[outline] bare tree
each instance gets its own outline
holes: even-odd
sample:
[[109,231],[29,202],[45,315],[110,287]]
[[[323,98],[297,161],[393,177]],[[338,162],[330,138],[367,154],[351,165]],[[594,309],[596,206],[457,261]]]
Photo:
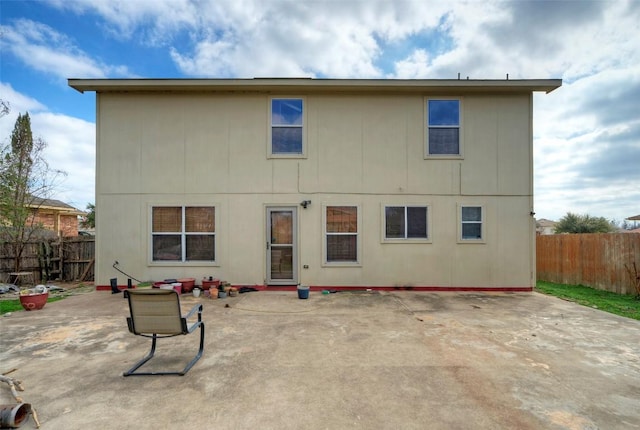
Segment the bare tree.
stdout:
[[39,138],[33,139],[29,114],[18,115],[11,137],[11,143],[1,149],[0,168],[0,239],[8,243],[14,258],[13,271],[20,272],[22,255],[27,242],[33,238],[42,227],[34,216],[40,206],[56,186],[60,177],[66,174],[61,171],[51,169],[44,157],[45,141]]
[[9,114],[10,112],[10,105],[7,101],[0,99],[0,118],[5,116]]

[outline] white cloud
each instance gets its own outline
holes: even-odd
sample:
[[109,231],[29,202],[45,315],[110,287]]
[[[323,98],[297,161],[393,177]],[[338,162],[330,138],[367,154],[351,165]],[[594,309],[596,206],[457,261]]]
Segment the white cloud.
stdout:
[[52,197],[63,201],[79,209],[84,209],[87,203],[94,203],[95,165],[95,125],[84,120],[61,114],[56,114],[48,111],[45,105],[34,99],[17,92],[8,84],[0,83],[0,90],[2,94],[2,99],[10,101],[11,107],[10,115],[0,118],[0,134],[3,146],[10,144],[10,138],[18,113],[28,112],[31,119],[31,127],[34,138],[42,138],[47,144],[44,155],[50,168],[67,172],[67,177],[55,187]]
[[38,111],[46,109],[44,105],[37,100],[15,91],[11,85],[0,81],[0,98],[10,104],[11,111],[14,115],[10,115],[2,119],[3,122],[13,117],[13,123],[17,117],[17,112]]
[[138,41],[151,45],[163,44],[177,32],[184,28],[196,28],[204,16],[201,3],[187,0],[50,0],[48,2],[51,6],[80,15],[84,15],[91,12],[100,15],[105,21],[99,24],[102,30],[108,32],[113,38],[124,40],[134,37],[139,37]]
[[[374,63],[380,52],[380,41],[392,41],[402,39],[438,25],[449,9],[440,2],[423,2],[411,1],[391,2],[384,0],[333,2],[268,1],[253,0],[201,1],[142,1],[56,0],[49,4],[78,13],[96,13],[106,20],[112,32],[120,37],[135,38],[154,44],[163,43],[171,47],[171,57],[183,73],[194,76],[313,76],[322,75],[332,77],[380,77],[384,74]],[[188,34],[191,46],[173,45],[172,36]]]
[[1,33],[0,46],[4,52],[9,52],[31,68],[47,74],[52,74],[60,79],[66,79],[70,77],[102,78],[111,75],[129,75],[127,68],[123,66],[110,66],[95,59],[78,48],[71,39],[52,28],[44,24],[25,19],[19,19],[8,25],[0,26]]
[[640,119],[637,115],[637,101],[640,97],[640,74],[637,66],[617,69],[604,70],[566,84],[561,88],[548,95],[537,95],[535,99],[535,127],[534,154],[536,207],[545,208],[542,217],[558,219],[567,212],[586,213],[620,220],[637,212],[640,199],[640,169],[637,164],[640,159]]
[[[183,75],[217,77],[289,76],[421,78],[455,78],[457,74],[474,78],[564,78],[564,86],[548,95],[535,95],[534,136],[536,207],[539,216],[556,219],[570,211],[620,219],[637,212],[639,173],[628,162],[637,158],[640,133],[637,104],[640,97],[640,52],[637,40],[640,33],[640,2],[635,0],[605,1],[477,1],[349,0],[345,1],[243,0],[49,0],[50,5],[94,20],[112,37],[140,45],[166,48],[168,56]],[[32,67],[56,70],[61,63],[66,70],[59,75],[96,76],[127,75],[125,65],[119,71],[86,54],[55,30],[31,24],[18,29],[10,27],[22,52],[14,52]],[[619,196],[626,203],[613,203],[609,196]],[[29,59],[40,58],[43,67]]]
[[95,203],[94,185],[95,181],[95,124],[74,117],[48,112],[42,112],[32,116],[32,129],[35,134],[42,137],[47,143],[46,158],[51,168],[62,170],[67,173],[67,177],[56,189],[56,198],[84,211],[87,203]]

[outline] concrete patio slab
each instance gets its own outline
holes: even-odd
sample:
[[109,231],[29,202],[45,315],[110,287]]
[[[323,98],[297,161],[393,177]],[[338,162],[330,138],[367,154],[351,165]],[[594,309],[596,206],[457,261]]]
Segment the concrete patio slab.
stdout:
[[[148,352],[150,342],[126,331],[127,304],[120,293],[92,292],[45,305],[41,311],[17,312],[1,318],[0,373],[15,369],[12,375],[25,385],[24,399],[37,409],[43,429],[420,429],[640,429],[640,323],[537,293],[484,293],[342,292],[326,296],[314,291],[308,300],[299,300],[295,292],[260,292],[219,300],[182,296],[184,310],[202,302],[206,327],[205,355],[185,377],[123,377],[121,373]],[[148,367],[180,369],[197,350],[197,334],[159,341],[157,354]],[[0,388],[0,403],[14,403],[6,386]],[[22,428],[35,428],[31,420]]]

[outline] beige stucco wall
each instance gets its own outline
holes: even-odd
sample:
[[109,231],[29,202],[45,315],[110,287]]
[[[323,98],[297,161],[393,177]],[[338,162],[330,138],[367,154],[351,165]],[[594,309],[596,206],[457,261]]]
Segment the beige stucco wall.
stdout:
[[[425,159],[425,94],[411,95],[286,94],[305,98],[306,158],[278,159],[268,158],[269,96],[264,94],[122,94],[98,94],[96,224],[96,284],[107,285],[109,278],[119,275],[110,267],[116,259],[122,268],[140,279],[214,276],[239,284],[263,284],[266,271],[265,205],[289,205],[298,207],[299,282],[314,285],[527,287],[533,284],[532,160],[531,94],[469,95],[462,97],[463,157],[459,159]],[[216,205],[216,265],[159,264],[150,262],[150,208],[156,204],[195,205]],[[354,267],[329,267],[323,264],[322,205],[341,204],[358,205],[360,212],[361,265]],[[431,243],[382,243],[383,204],[429,204]],[[483,205],[485,212],[485,243],[458,243],[458,206],[462,204]],[[306,210],[298,205],[306,199],[313,201]]]

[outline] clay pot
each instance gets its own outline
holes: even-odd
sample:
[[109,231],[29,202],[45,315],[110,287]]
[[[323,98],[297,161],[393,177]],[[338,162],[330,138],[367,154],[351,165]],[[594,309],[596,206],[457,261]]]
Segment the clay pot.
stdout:
[[193,290],[195,283],[195,278],[181,278],[176,281],[182,284],[182,292],[185,293],[191,292]]
[[45,305],[47,301],[48,297],[48,292],[42,294],[22,295],[19,296],[21,304],[25,310],[29,311],[34,310],[38,310],[42,309]]

